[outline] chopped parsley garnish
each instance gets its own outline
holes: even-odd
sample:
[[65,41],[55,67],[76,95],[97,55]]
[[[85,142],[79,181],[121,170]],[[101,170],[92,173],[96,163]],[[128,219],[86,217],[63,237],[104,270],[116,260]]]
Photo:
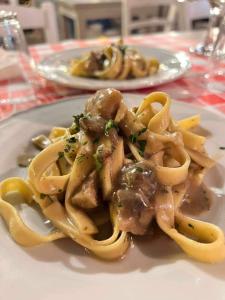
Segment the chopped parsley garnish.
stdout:
[[225,146],[220,146],[219,149],[221,150],[225,150]]
[[59,159],[64,157],[64,152],[58,152],[58,157]]
[[77,138],[73,136],[72,136],[66,140],[68,141],[66,142],[71,143],[76,143],[77,142]]
[[87,141],[85,141],[81,144],[84,145],[85,145],[89,142]]
[[118,129],[118,125],[111,119],[106,123],[105,128],[105,135],[109,135],[109,133],[110,129],[115,128],[117,130]]
[[143,133],[146,132],[147,128],[146,127],[142,129],[138,132],[138,136],[139,136]]
[[74,123],[73,122],[70,128],[69,127],[69,132],[72,134],[74,134],[78,132],[79,131],[76,124]]
[[71,149],[71,146],[68,144],[67,144],[64,149],[64,150],[67,154]]
[[77,156],[76,159],[78,163],[79,163],[83,162],[86,158],[86,155],[85,154],[81,154]]
[[144,171],[143,168],[139,167],[134,168],[137,170],[135,171],[142,173]]
[[79,120],[84,117],[84,114],[82,113],[83,114],[75,115],[73,117],[74,120],[73,123],[70,128],[70,133],[73,134],[77,133],[80,129],[80,127]]
[[42,193],[40,193],[40,198],[43,199],[47,196],[46,194]]
[[135,143],[136,143],[138,135],[137,137],[137,133],[134,134],[131,134],[129,137],[129,141],[134,144]]
[[193,229],[194,229],[194,226],[190,223],[188,223],[188,226]]
[[146,145],[146,140],[140,140],[138,141],[139,149],[139,154],[142,156],[144,156],[144,153]]
[[136,143],[137,141],[138,136],[139,136],[147,130],[147,128],[144,128],[142,129],[136,133],[130,135],[129,137],[129,141],[132,143]]
[[103,165],[102,159],[101,159],[97,153],[93,155],[93,157],[95,161],[96,170],[99,171],[102,169]]
[[74,123],[79,123],[79,120],[84,117],[84,115],[82,112],[81,114],[75,115],[73,115]]

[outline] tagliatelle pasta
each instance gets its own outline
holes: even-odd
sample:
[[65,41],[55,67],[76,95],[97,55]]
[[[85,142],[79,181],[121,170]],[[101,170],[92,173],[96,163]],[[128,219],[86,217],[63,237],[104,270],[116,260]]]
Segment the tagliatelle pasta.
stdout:
[[69,71],[72,76],[88,77],[93,78],[109,80],[123,80],[131,78],[140,78],[152,75],[158,72],[159,68],[159,61],[155,58],[146,58],[142,55],[135,49],[130,46],[123,45],[123,41],[121,39],[116,43],[105,47],[101,50],[93,51],[86,54],[79,58],[72,60]]
[[[100,90],[88,100],[83,114],[75,115],[72,125],[68,128],[54,127],[49,134],[50,144],[35,157],[29,166],[27,179],[15,178],[6,179],[0,183],[0,214],[5,221],[14,240],[22,246],[33,246],[68,237],[102,259],[111,260],[123,256],[130,245],[130,234],[141,235],[146,234],[154,219],[160,228],[177,243],[186,254],[200,261],[212,263],[222,261],[225,257],[225,247],[224,234],[220,228],[215,225],[197,220],[185,215],[181,208],[183,200],[192,186],[199,186],[205,173],[214,163],[204,149],[205,138],[189,131],[200,123],[199,115],[178,121],[172,118],[170,110],[171,101],[167,93],[155,92],[145,97],[138,107],[128,111],[120,92],[112,89]],[[10,200],[12,193],[29,205],[37,204],[46,218],[51,221],[55,229],[47,235],[42,235],[29,228],[24,222]],[[156,107],[159,103],[161,108]]]

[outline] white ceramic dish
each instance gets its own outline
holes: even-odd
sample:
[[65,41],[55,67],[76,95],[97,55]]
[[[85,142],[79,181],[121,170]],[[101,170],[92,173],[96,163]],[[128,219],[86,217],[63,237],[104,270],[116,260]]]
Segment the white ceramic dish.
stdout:
[[159,59],[161,65],[158,73],[148,77],[136,79],[124,80],[120,81],[116,80],[104,80],[76,77],[70,75],[68,71],[68,67],[72,59],[79,57],[83,54],[94,50],[99,49],[99,47],[71,49],[51,55],[43,59],[37,67],[39,74],[47,79],[66,86],[91,90],[95,90],[107,87],[115,88],[121,90],[129,90],[155,86],[175,80],[182,76],[191,66],[190,62],[186,54],[182,52],[175,53],[159,48],[151,48],[144,46],[133,46],[136,48],[146,57],[155,57]]
[[[117,299],[130,300],[138,299],[145,300],[153,299],[158,300],[213,300],[225,300],[225,262],[217,265],[210,265],[196,262],[188,258],[170,239],[163,235],[153,239],[147,238],[135,242],[135,246],[129,250],[124,260],[109,263],[98,260],[86,254],[83,249],[70,240],[63,240],[33,248],[22,248],[11,239],[2,220],[0,218],[0,299],[15,300],[51,300],[74,299],[88,300],[92,299],[105,300],[113,300]],[[18,168],[16,164],[16,158],[27,146],[31,138],[39,133],[48,131],[53,125],[68,125],[72,120],[72,114],[81,112],[88,96],[80,96],[71,101],[66,101],[21,113],[4,122],[0,123],[0,142],[1,146],[0,179],[12,176],[25,176],[26,170]],[[176,118],[181,118],[198,113],[202,116],[202,129],[208,136],[209,140],[207,145],[210,152],[221,158],[216,166],[210,171],[205,180],[206,184],[217,193],[210,211],[201,217],[220,226],[225,232],[225,196],[225,185],[224,181],[225,165],[224,151],[219,150],[219,146],[225,146],[224,123],[224,118],[201,108],[178,102],[173,102],[172,111]],[[30,209],[23,207],[22,214],[28,225],[38,231],[46,233],[49,229],[41,224],[37,215]],[[144,95],[131,95],[125,94],[129,106],[136,106]]]

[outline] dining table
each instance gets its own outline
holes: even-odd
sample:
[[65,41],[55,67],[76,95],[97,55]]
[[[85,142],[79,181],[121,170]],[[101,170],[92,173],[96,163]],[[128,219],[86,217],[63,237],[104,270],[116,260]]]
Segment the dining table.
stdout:
[[[134,45],[144,45],[147,47],[157,47],[167,49],[174,52],[184,52],[189,56],[191,64],[191,68],[180,78],[172,82],[154,87],[135,90],[131,90],[127,89],[127,93],[143,94],[143,96],[153,91],[162,91],[167,93],[175,100],[203,107],[217,114],[225,115],[225,79],[221,76],[212,76],[207,79],[203,75],[207,73],[209,64],[209,57],[198,56],[190,52],[190,48],[201,42],[204,37],[204,32],[200,31],[193,31],[191,32],[172,32],[142,35],[136,35],[125,38],[125,42]],[[88,91],[74,88],[70,88],[46,80],[37,74],[31,69],[26,67],[23,71],[31,84],[17,85],[20,78],[10,79],[0,81],[0,120],[8,118],[16,113],[40,106],[47,105],[67,99],[74,101],[81,95],[90,93],[94,93],[95,89],[93,85],[93,91]],[[29,48],[32,59],[37,64],[45,57],[54,53],[68,49],[100,45],[104,45],[116,40],[116,38],[110,38],[102,37],[97,39],[83,40],[66,40],[56,44],[41,44],[32,46]]]

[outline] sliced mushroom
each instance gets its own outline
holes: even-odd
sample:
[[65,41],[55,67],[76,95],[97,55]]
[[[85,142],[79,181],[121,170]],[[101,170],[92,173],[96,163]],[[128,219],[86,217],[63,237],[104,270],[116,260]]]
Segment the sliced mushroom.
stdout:
[[105,126],[106,122],[102,117],[98,116],[88,116],[84,118],[81,118],[79,121],[79,123],[81,128],[86,132],[99,134],[99,135],[104,133]]
[[80,207],[80,208],[89,209],[97,207],[98,203],[97,190],[97,172],[95,171],[93,171],[84,182],[81,187],[80,189],[71,200],[73,204],[74,204]]
[[149,225],[153,218],[155,213],[154,204],[154,196],[157,190],[158,185],[155,174],[152,169],[142,162],[138,162],[140,163],[131,164],[123,167],[121,171],[120,178],[120,185],[119,189],[114,192],[114,200],[118,207],[119,226],[121,230],[141,235],[145,233]]
[[90,98],[87,103],[85,107],[85,112],[90,114],[94,116],[94,115],[98,115],[107,120],[116,118],[115,117],[118,109],[119,108],[122,101],[122,95],[118,90],[110,88],[106,88],[108,89],[103,89],[96,92],[95,95]]
[[39,135],[39,136],[32,138],[32,142],[38,149],[42,150],[49,146],[51,143],[50,139],[44,135]]
[[18,166],[23,167],[28,167],[34,157],[35,156],[33,156],[30,154],[22,154],[23,155],[19,155],[17,158],[17,162]]

